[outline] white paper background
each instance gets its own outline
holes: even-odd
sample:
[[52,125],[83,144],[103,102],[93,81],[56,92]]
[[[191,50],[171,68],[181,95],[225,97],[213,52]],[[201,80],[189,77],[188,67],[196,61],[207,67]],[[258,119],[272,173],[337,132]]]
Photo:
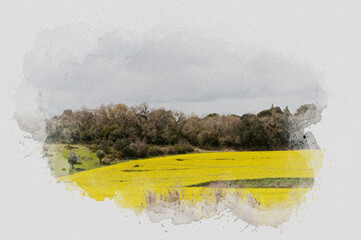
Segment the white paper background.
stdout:
[[[360,88],[361,64],[361,4],[356,1],[189,1],[118,1],[1,1],[0,18],[1,127],[0,138],[1,161],[0,174],[0,239],[226,239],[358,239],[361,233],[359,217],[361,213],[359,180],[361,175],[360,160],[361,151],[359,136],[361,128]],[[32,48],[38,33],[68,24],[84,22],[94,29],[110,25],[123,27],[139,31],[155,28],[182,26],[191,28],[204,27],[218,31],[221,36],[240,36],[247,41],[273,52],[309,61],[325,76],[325,85],[329,93],[328,106],[323,115],[323,120],[313,130],[320,146],[326,150],[322,169],[317,179],[318,185],[297,216],[279,229],[261,228],[253,232],[251,227],[241,232],[246,225],[239,221],[233,222],[232,218],[211,219],[192,224],[176,226],[167,221],[162,225],[149,222],[146,216],[138,217],[131,213],[117,208],[111,201],[97,202],[66,191],[49,175],[46,162],[40,158],[41,145],[23,137],[12,117],[15,105],[14,97],[18,86],[22,79],[22,67],[24,54]]]

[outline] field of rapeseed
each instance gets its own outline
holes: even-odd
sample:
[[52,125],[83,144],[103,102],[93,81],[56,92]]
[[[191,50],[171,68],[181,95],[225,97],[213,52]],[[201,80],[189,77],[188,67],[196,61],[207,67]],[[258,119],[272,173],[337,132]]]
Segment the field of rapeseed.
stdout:
[[[238,182],[245,178],[249,183],[254,179],[264,179],[268,182],[276,178],[278,182],[284,179],[313,179],[321,166],[323,153],[319,150],[302,150],[300,151],[275,151],[253,152],[224,152],[188,154],[129,161],[105,167],[89,170],[58,178],[59,181],[74,184],[83,189],[89,197],[101,201],[107,198],[112,199],[121,207],[141,210],[144,206],[146,193],[150,191],[159,194],[165,194],[176,185],[180,185],[184,194],[180,197],[184,200],[194,203],[202,201],[209,196],[214,195],[218,188],[217,183]],[[282,204],[286,206],[297,205],[304,200],[304,195],[312,186],[305,186],[287,187],[280,185],[257,186],[257,184],[252,187],[243,186],[242,188],[230,185],[221,190],[225,192],[238,193],[245,198],[249,192],[264,206],[269,206]]]

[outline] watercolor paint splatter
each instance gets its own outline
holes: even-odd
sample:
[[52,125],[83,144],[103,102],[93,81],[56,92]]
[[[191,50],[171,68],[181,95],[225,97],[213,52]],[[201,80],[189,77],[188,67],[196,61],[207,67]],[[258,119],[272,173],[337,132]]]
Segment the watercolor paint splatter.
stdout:
[[322,110],[326,107],[325,92],[319,83],[320,75],[309,64],[280,56],[258,48],[248,48],[236,43],[184,30],[170,31],[159,34],[151,31],[145,35],[122,29],[91,31],[84,25],[73,25],[66,28],[59,28],[40,34],[33,50],[26,55],[24,66],[24,80],[18,91],[19,102],[15,116],[20,127],[31,134],[34,139],[44,142],[43,151],[52,175],[70,190],[76,190],[97,201],[112,200],[120,207],[148,213],[151,220],[158,222],[164,219],[172,219],[174,224],[189,223],[230,211],[235,217],[255,226],[264,225],[276,227],[287,221],[295,210],[305,201],[307,192],[313,187],[322,164],[323,153],[309,128],[320,122]]

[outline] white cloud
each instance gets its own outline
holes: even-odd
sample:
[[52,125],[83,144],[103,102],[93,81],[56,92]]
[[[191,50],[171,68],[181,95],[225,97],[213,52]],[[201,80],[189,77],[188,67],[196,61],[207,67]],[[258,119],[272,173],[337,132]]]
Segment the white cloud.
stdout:
[[302,104],[318,101],[321,97],[316,95],[316,90],[318,76],[312,67],[307,64],[283,58],[262,50],[249,50],[218,38],[213,40],[204,34],[177,30],[171,32],[138,34],[121,29],[113,30],[89,31],[85,25],[74,25],[45,32],[39,35],[34,49],[25,56],[24,75],[26,80],[41,92],[45,106],[51,113],[59,113],[68,108],[75,109],[84,105],[91,108],[104,104],[122,102],[131,105],[147,102],[154,106],[166,106],[189,113],[194,112],[201,114],[212,112],[241,114],[249,111],[253,112],[268,107],[272,104],[295,108]]

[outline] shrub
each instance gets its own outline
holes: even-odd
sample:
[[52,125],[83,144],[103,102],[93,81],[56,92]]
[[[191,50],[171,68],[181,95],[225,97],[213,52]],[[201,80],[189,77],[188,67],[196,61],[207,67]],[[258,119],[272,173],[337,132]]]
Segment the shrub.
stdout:
[[118,151],[117,153],[116,151],[115,158],[121,159],[123,157],[123,153],[121,151]]
[[192,152],[194,151],[193,147],[189,144],[176,144],[174,147],[176,153],[180,154],[184,154],[187,153]]
[[105,157],[102,162],[105,164],[109,164],[113,161],[112,160],[111,158]]
[[220,145],[223,146],[229,147],[233,146],[235,141],[233,140],[232,136],[227,135],[225,136],[220,138]]
[[193,147],[189,144],[187,144],[183,146],[186,152],[189,153],[190,152],[194,152],[194,151]]
[[99,149],[105,152],[106,153],[110,153],[111,149],[110,150],[111,144],[111,142],[107,140],[102,140],[104,141],[101,141],[99,145]]
[[185,154],[186,152],[182,145],[178,145],[178,144],[174,146],[175,152],[178,154]]
[[123,150],[124,157],[136,157],[136,151],[133,146],[134,145],[130,145],[126,146]]
[[87,147],[93,152],[96,152],[97,150],[96,145],[91,145]]
[[158,146],[153,146],[149,148],[148,151],[148,155],[153,156],[159,156],[164,154],[163,150]]
[[165,154],[169,155],[173,155],[176,154],[176,151],[174,146],[167,146],[164,151],[165,153]]
[[115,143],[115,149],[119,151],[122,151],[126,146],[130,145],[130,141],[127,139],[117,139]]
[[131,144],[132,148],[134,148],[134,149],[136,153],[136,157],[140,158],[147,157],[148,155],[148,148],[149,148],[145,143],[140,141],[136,141],[136,142]]

